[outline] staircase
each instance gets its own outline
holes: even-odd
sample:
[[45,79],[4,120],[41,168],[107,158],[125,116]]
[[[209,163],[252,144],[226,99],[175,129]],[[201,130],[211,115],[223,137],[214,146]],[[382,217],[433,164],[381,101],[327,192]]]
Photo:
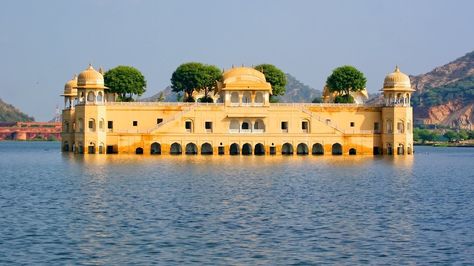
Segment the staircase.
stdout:
[[315,115],[312,111],[308,110],[305,106],[302,106],[301,111],[306,114],[307,114],[312,118],[313,118],[330,127],[337,131],[342,132],[340,133],[344,133],[346,132],[342,129],[341,129],[327,119],[323,119],[319,116]]
[[159,124],[155,127],[151,129],[148,130],[147,133],[151,133],[157,130],[163,126],[180,118],[191,111],[194,110],[194,106],[187,106],[183,108],[182,111],[171,117],[172,118],[165,119]]

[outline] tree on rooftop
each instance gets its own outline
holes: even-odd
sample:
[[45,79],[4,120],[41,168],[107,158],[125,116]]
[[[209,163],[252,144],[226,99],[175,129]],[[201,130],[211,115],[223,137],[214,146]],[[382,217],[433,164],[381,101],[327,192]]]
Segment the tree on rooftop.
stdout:
[[275,97],[280,95],[284,95],[286,91],[285,87],[287,82],[286,76],[283,71],[273,65],[269,64],[261,64],[254,67],[257,70],[263,73],[265,76],[266,81],[270,83],[272,87],[272,96],[270,100],[273,102],[277,101]]
[[212,98],[208,96],[216,87],[217,81],[222,78],[222,73],[217,67],[196,62],[191,62],[180,65],[174,72],[171,78],[172,90],[177,93],[184,92],[184,101],[193,102],[196,100],[192,96],[194,91],[204,91],[204,98],[200,101],[207,102],[212,102]]
[[146,85],[146,81],[144,77],[140,71],[133,67],[129,66],[118,66],[107,71],[104,75],[104,82],[106,87],[110,88],[110,91],[118,94],[121,101],[133,101],[133,95],[141,96],[145,91]]
[[337,68],[333,70],[332,74],[328,77],[326,83],[331,93],[332,92],[336,92],[340,95],[336,98],[336,102],[344,102],[349,103],[354,101],[349,92],[355,92],[363,90],[366,86],[366,79],[363,73],[358,70],[354,67],[345,65]]

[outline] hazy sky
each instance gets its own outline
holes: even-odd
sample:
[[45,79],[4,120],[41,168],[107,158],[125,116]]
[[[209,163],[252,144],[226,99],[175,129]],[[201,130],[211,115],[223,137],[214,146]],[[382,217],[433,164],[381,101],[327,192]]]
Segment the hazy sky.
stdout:
[[318,89],[322,88],[327,77],[335,67],[345,64],[353,65],[366,74],[369,92],[374,92],[381,88],[384,76],[398,64],[403,72],[410,74],[421,74],[474,50],[474,1],[380,1],[302,1],[298,0],[198,1],[157,1],[133,0],[29,1],[2,1],[0,12],[0,97],[41,121],[48,120],[54,116],[56,106],[63,107],[63,100],[59,97],[67,80],[87,67],[88,63],[107,69],[120,65],[131,65],[142,71],[148,82],[147,95],[151,95],[167,86],[172,73],[179,64],[189,61],[199,61],[227,69],[234,64],[250,66],[261,63],[271,63],[291,74],[304,83]]

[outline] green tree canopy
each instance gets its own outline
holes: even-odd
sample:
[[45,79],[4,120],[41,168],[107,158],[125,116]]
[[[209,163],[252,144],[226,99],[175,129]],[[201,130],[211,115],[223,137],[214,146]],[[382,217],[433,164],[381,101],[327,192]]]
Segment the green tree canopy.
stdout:
[[195,62],[190,62],[181,65],[174,71],[171,78],[172,90],[177,93],[184,92],[185,94],[184,101],[195,101],[192,95],[194,91],[199,91],[204,90],[205,95],[203,101],[208,102],[213,100],[208,95],[211,91],[215,90],[216,86],[216,82],[222,78],[222,72],[216,67],[212,65],[206,65],[201,63]]
[[272,87],[272,97],[274,97],[280,95],[284,95],[286,91],[286,88],[285,88],[287,81],[285,73],[278,68],[273,65],[269,64],[261,64],[254,67],[257,70],[261,72],[265,75],[266,81],[270,83]]
[[133,95],[141,96],[145,92],[146,84],[145,78],[140,71],[133,67],[129,66],[118,66],[107,71],[104,75],[104,82],[106,87],[110,88],[110,91],[118,94],[121,101],[133,101]]
[[362,90],[366,87],[366,79],[363,73],[358,70],[354,67],[345,65],[337,68],[333,70],[332,74],[328,77],[326,83],[328,87],[331,92],[338,92],[342,96],[346,98],[344,102],[353,102],[353,98],[351,101],[350,92],[354,92]]

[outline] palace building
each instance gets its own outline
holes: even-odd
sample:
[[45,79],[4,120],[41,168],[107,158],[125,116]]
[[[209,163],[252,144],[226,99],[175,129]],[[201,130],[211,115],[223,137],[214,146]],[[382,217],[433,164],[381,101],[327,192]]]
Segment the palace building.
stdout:
[[[64,152],[108,154],[186,154],[257,155],[290,154],[309,155],[409,155],[413,153],[413,143],[412,126],[413,116],[410,101],[412,90],[409,77],[397,68],[385,77],[382,92],[385,101],[381,105],[320,103],[270,103],[271,87],[262,73],[252,68],[244,67],[232,68],[223,73],[223,79],[218,84],[215,94],[216,103],[152,102],[117,102],[115,93],[110,93],[105,85],[102,71],[97,71],[90,65],[88,68],[66,83],[64,90],[65,107],[62,113],[62,148]],[[331,97],[326,91],[325,100]],[[364,98],[364,93],[358,98]]]

